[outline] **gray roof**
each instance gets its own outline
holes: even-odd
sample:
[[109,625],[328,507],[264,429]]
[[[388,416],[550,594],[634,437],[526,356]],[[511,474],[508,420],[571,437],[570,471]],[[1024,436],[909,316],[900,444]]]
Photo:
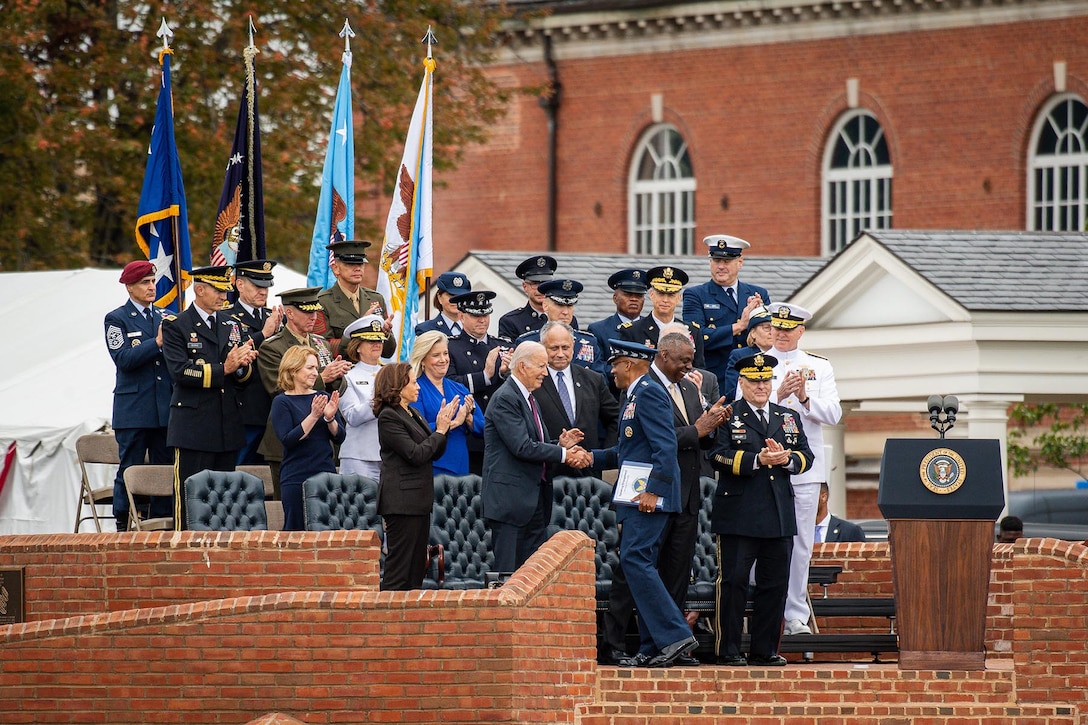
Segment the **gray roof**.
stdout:
[[[548,254],[558,261],[556,279],[575,279],[586,287],[579,297],[576,313],[581,327],[615,313],[611,290],[607,285],[607,279],[613,272],[626,268],[646,269],[661,265],[668,265],[684,270],[689,276],[689,287],[710,280],[709,259],[706,255],[665,256],[552,252]],[[766,287],[773,301],[786,300],[829,261],[824,258],[800,257],[762,257],[745,255],[743,269],[739,277],[744,281]],[[514,252],[478,250],[469,252],[466,258],[473,257],[516,286],[520,283],[515,274],[516,266],[531,255],[523,251]],[[463,260],[453,267],[463,264]]]
[[949,231],[869,230],[867,234],[923,277],[967,309],[977,311],[1088,311],[1088,234],[1008,231]]

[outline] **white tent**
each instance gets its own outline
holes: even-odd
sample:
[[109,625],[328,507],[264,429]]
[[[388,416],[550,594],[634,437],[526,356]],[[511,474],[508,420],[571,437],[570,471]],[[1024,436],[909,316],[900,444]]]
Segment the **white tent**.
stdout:
[[[0,495],[0,534],[70,532],[74,524],[80,488],[80,476],[74,443],[79,436],[102,428],[110,422],[115,370],[104,341],[103,317],[126,300],[125,289],[119,283],[120,269],[82,269],[78,270],[0,273],[0,331],[9,352],[0,359],[0,455],[15,441],[17,458]],[[277,266],[275,291],[305,286],[305,276]],[[114,471],[98,471],[103,483],[112,479]]]

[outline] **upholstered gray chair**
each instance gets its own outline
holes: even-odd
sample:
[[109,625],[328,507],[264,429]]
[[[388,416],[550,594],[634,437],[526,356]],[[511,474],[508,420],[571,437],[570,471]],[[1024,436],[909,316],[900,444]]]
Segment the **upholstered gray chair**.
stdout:
[[267,530],[267,524],[263,481],[259,477],[242,471],[217,471],[205,470],[191,476],[185,481],[185,501],[189,529],[197,531],[234,531]]
[[456,477],[438,474],[435,478],[435,496],[429,552],[430,563],[422,588],[468,589],[485,587],[485,574],[491,570],[494,559],[490,544],[491,534],[483,518],[480,495],[481,477],[474,475]]
[[303,482],[303,499],[305,530],[310,531],[341,530],[357,530],[370,529],[382,534],[381,519],[377,512],[377,494],[378,484],[372,479],[356,474],[319,473]]
[[615,519],[615,513],[610,507],[613,487],[599,479],[591,477],[556,477],[553,482],[553,502],[552,517],[549,528],[549,535],[561,530],[580,530],[595,541],[596,595],[598,601],[607,601],[612,579],[612,571],[618,567],[618,531]]

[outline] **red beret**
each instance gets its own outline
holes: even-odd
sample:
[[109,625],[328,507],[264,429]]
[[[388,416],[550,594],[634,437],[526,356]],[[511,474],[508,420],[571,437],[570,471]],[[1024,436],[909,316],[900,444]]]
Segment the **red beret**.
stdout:
[[123,270],[119,281],[123,284],[133,284],[150,275],[155,273],[155,267],[151,262],[144,260],[139,260],[128,263]]

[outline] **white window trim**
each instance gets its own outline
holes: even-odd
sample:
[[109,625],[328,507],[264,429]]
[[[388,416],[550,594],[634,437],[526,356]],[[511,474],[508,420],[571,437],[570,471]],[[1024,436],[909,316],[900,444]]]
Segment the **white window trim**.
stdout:
[[[628,178],[628,249],[630,254],[689,254],[694,252],[695,216],[694,206],[695,202],[696,180],[694,176],[667,180],[639,180],[638,170],[647,146],[658,134],[669,131],[676,132],[684,142],[684,151],[690,156],[686,141],[678,129],[671,124],[659,123],[651,126],[640,136],[631,159]],[[665,224],[656,219],[652,224],[640,228],[637,221],[640,196],[649,194],[654,206],[661,196],[671,193],[677,200],[687,194],[690,199],[691,219]],[[678,243],[681,247],[673,251],[661,249],[657,242],[657,238],[661,231],[674,230],[679,237]],[[651,249],[639,249],[639,235],[640,231],[649,231],[654,239]],[[687,248],[683,247],[683,235],[687,232]]]
[[[1048,118],[1055,108],[1072,100],[1088,105],[1084,98],[1072,93],[1061,93],[1055,95],[1039,110],[1034,123],[1030,139],[1027,163],[1026,229],[1030,231],[1053,231],[1049,229],[1038,229],[1035,218],[1038,205],[1036,199],[1036,172],[1042,169],[1049,169],[1078,167],[1079,178],[1079,198],[1074,202],[1080,207],[1078,228],[1069,231],[1082,231],[1088,218],[1088,151],[1075,154],[1044,156],[1037,156],[1037,150],[1040,137]],[[1048,205],[1053,206],[1056,200],[1051,198]]]
[[[824,149],[821,173],[821,210],[820,221],[821,253],[825,256],[833,255],[842,249],[832,249],[832,241],[829,228],[832,216],[829,188],[832,183],[843,182],[868,181],[875,199],[875,185],[887,180],[889,185],[894,178],[894,164],[878,165],[862,168],[832,169],[831,163],[835,147],[846,124],[859,116],[867,116],[876,120],[875,115],[864,108],[850,110],[842,115],[832,128]],[[870,223],[878,217],[886,217],[888,221],[886,228],[890,228],[894,210],[894,203],[886,209],[870,208],[867,212],[867,217]],[[856,216],[848,210],[846,219],[852,221]],[[852,240],[844,240],[843,247]],[[886,145],[888,137],[883,133]]]

